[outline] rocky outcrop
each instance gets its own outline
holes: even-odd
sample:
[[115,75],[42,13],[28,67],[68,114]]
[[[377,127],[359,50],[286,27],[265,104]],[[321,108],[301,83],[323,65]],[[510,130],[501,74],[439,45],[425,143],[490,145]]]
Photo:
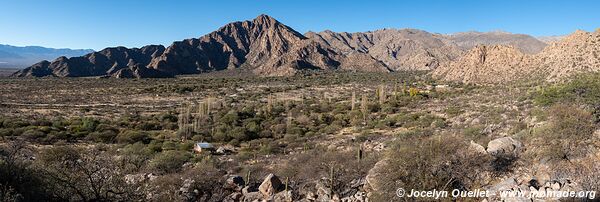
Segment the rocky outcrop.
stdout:
[[457,60],[448,63],[437,69],[433,72],[433,76],[444,80],[464,82],[465,83],[501,83],[515,80],[524,76],[531,70],[522,64],[529,64],[530,56],[523,54],[512,46],[501,45],[489,46],[480,45],[474,48]]
[[511,46],[477,46],[459,59],[448,63],[433,71],[432,75],[436,78],[451,81],[458,81],[468,83],[487,84],[492,83],[496,84],[526,79],[538,79],[550,81],[559,81],[579,73],[592,72],[600,71],[600,31],[592,32],[578,31],[546,47],[539,53],[532,55],[523,54],[515,48]]
[[534,62],[530,65],[537,67],[538,74],[544,75],[547,80],[554,81],[566,78],[577,73],[588,72],[596,72],[600,70],[600,30],[596,30],[595,32],[587,32],[579,30],[574,33],[551,45],[546,48],[536,57]]
[[533,54],[541,52],[547,45],[546,43],[536,38],[529,35],[521,34],[515,34],[507,32],[499,31],[495,31],[493,32],[465,32],[455,33],[447,36],[448,39],[451,40],[463,49],[465,50],[469,50],[477,46],[482,45],[490,46],[497,45],[505,45],[512,46],[524,53],[529,54]]

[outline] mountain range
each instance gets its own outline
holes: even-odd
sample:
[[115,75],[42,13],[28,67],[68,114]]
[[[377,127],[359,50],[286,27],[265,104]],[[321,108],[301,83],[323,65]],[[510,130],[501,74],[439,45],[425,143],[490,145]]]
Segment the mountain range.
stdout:
[[590,33],[579,31],[569,36],[545,38],[546,42],[528,35],[499,32],[467,32],[452,34],[439,34],[413,29],[384,29],[375,31],[351,33],[331,31],[300,33],[267,15],[261,15],[252,20],[227,24],[215,31],[201,37],[175,42],[169,46],[153,45],[130,49],[123,47],[110,48],[76,57],[59,57],[52,61],[42,61],[13,74],[14,77],[41,77],[45,76],[76,77],[110,76],[120,78],[145,78],[168,77],[187,74],[194,74],[241,68],[248,69],[260,76],[288,76],[304,70],[333,70],[383,72],[410,70],[432,70],[433,77],[445,80],[475,83],[494,83],[510,81],[532,74],[544,74],[543,78],[552,79],[561,78],[580,71],[594,71],[598,69],[598,52],[597,33]]
[[37,46],[31,46],[21,47],[8,45],[4,45],[0,44],[0,67],[4,67],[19,68],[27,67],[42,60],[48,60],[56,58],[62,56],[72,57],[79,56],[93,52],[95,50],[87,49],[58,49],[48,48]]

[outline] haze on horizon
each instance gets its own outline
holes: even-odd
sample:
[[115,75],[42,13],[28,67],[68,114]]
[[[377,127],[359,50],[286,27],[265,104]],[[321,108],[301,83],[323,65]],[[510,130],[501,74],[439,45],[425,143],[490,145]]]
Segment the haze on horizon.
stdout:
[[0,9],[0,25],[3,29],[0,44],[23,46],[37,45],[56,48],[101,49],[115,46],[138,47],[150,44],[170,45],[173,41],[198,37],[215,30],[225,24],[234,21],[249,20],[261,14],[268,14],[300,32],[330,30],[338,32],[353,32],[368,31],[386,28],[414,28],[436,33],[450,33],[470,31],[491,31],[500,30],[537,36],[551,36],[568,34],[578,29],[592,31],[599,27],[600,13],[595,10],[600,6],[600,2],[591,0],[573,1],[548,1],[534,0],[525,2],[516,0],[498,1],[444,1],[440,0],[414,1],[376,1],[368,3],[360,1],[321,1],[311,0],[300,2],[265,0],[199,2],[190,0],[172,1],[149,0],[144,2],[115,0],[69,1],[22,0],[5,2]]

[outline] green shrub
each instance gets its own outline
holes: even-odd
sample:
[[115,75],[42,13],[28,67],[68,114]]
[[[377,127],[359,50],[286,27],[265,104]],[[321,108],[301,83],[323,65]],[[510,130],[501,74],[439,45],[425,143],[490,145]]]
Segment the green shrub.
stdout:
[[21,136],[22,136],[30,140],[38,140],[38,141],[42,138],[46,137],[46,135],[45,133],[40,131],[36,129],[30,129],[22,133]]
[[401,187],[407,190],[442,190],[449,191],[454,189],[467,190],[472,190],[478,188],[479,177],[479,173],[491,169],[489,156],[472,152],[467,152],[469,146],[467,141],[459,137],[441,136],[432,136],[423,138],[412,138],[414,137],[401,138],[393,143],[392,147],[387,154],[387,163],[382,165],[382,171],[394,171],[392,172],[387,172],[376,180],[382,189],[373,194],[374,201],[384,201],[397,200],[396,196],[388,193],[394,193],[397,188]]
[[81,126],[80,129],[83,130],[88,131],[90,132],[95,131],[96,127],[100,124],[99,121],[92,118],[86,117],[88,118],[83,118],[81,122]]
[[584,109],[569,105],[558,104],[552,106],[548,112],[550,116],[548,123],[544,127],[534,130],[533,136],[530,140],[531,144],[537,149],[531,151],[535,158],[540,159],[563,160],[570,160],[587,155],[591,146],[595,139],[593,134],[596,128],[592,114]]
[[117,137],[117,133],[111,130],[104,130],[106,131],[98,132],[93,132],[87,135],[87,139],[95,142],[108,143],[113,143],[116,137]]
[[132,144],[138,142],[149,143],[151,139],[148,134],[148,133],[140,131],[134,130],[126,130],[117,135],[116,139],[118,143],[125,143]]
[[590,104],[592,105],[600,101],[600,74],[596,73],[591,74],[583,74],[575,77],[566,83],[562,83],[540,89],[537,92],[534,96],[534,100],[536,104],[547,106],[557,103],[571,103],[576,102]]
[[158,154],[153,158],[150,161],[149,165],[150,169],[158,173],[174,173],[180,171],[182,167],[191,157],[188,153],[185,152],[172,150],[173,151],[165,151]]
[[484,135],[483,131],[484,127],[481,125],[477,125],[473,126],[470,126],[463,129],[462,134],[467,138],[471,140],[476,140],[480,138]]

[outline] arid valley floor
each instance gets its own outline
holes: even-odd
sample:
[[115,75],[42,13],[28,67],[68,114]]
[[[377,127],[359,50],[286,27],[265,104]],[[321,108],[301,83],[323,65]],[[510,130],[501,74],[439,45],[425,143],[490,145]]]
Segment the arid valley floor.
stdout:
[[[595,191],[599,188],[598,118],[597,103],[600,99],[600,75],[591,74],[560,83],[537,81],[508,83],[503,85],[470,85],[432,80],[429,72],[359,73],[345,72],[313,72],[287,77],[261,77],[249,76],[243,72],[185,76],[167,79],[63,78],[0,78],[0,138],[1,143],[0,178],[7,182],[0,197],[33,200],[57,200],[244,201],[268,199],[278,201],[376,201],[404,200],[395,195],[398,188],[421,190],[473,190],[480,189],[496,192],[507,190],[528,192],[560,190]],[[197,143],[208,143],[214,148],[197,148]],[[480,201],[485,198],[461,198],[460,201]],[[487,200],[501,200],[501,196],[489,196]]]

